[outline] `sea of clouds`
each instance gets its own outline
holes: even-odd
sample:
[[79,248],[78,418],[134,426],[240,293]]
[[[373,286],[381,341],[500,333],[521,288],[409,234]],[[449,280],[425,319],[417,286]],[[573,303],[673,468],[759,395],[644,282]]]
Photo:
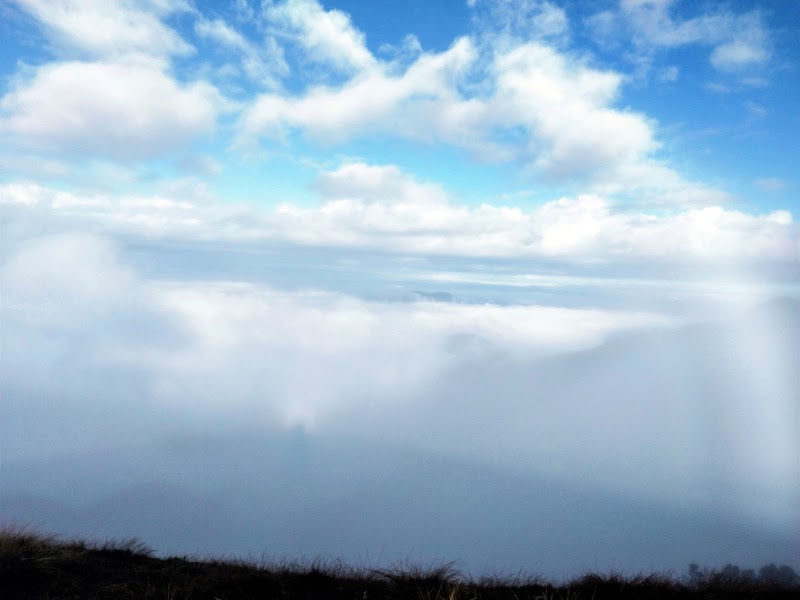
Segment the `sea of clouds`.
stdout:
[[[797,300],[768,300],[789,288],[739,282],[720,283],[570,276],[509,261],[505,270],[468,263],[279,248],[263,249],[145,243],[86,233],[59,233],[16,239],[2,265],[2,378],[0,494],[5,519],[25,520],[49,529],[83,535],[139,535],[162,551],[337,555],[351,560],[454,559],[470,570],[531,568],[554,574],[586,568],[680,568],[692,561],[787,562],[800,534],[794,509],[800,496],[797,465]],[[689,535],[695,548],[678,542]]]

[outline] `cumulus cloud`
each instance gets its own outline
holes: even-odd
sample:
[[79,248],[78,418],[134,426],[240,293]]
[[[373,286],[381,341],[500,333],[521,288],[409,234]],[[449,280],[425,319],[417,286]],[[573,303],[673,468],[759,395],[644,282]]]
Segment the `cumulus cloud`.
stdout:
[[224,104],[220,95],[213,86],[200,80],[186,85],[178,83],[157,64],[150,61],[114,62],[76,62],[51,63],[38,68],[30,79],[17,81],[15,86],[0,100],[0,135],[22,146],[48,152],[55,152],[68,156],[103,156],[121,160],[138,159],[166,154],[203,135],[214,132],[216,118]]
[[[391,135],[421,143],[441,143],[461,147],[483,162],[515,162],[531,174],[561,181],[576,180],[603,194],[633,192],[665,204],[708,203],[720,201],[720,193],[686,180],[657,157],[656,123],[641,113],[616,107],[625,78],[614,71],[599,69],[539,41],[482,42],[466,36],[441,53],[418,53],[407,67],[378,61],[373,67],[339,85],[314,85],[298,94],[262,93],[241,115],[235,148],[253,148],[261,139],[273,144],[288,140],[296,130],[311,140],[329,145],[343,144],[358,138]],[[482,84],[474,90],[474,82],[480,77]]]
[[351,24],[349,15],[339,10],[325,10],[317,0],[268,0],[262,3],[262,15],[269,24],[273,26],[276,33],[287,37],[306,50],[308,59],[348,73],[356,73],[373,67],[376,62],[372,54],[366,46],[365,35]]
[[[665,203],[716,203],[721,195],[683,178],[657,157],[656,123],[639,113],[617,107],[625,77],[614,71],[602,70],[551,45],[568,33],[566,12],[549,1],[498,0],[474,5],[477,22],[483,23],[473,36],[456,39],[448,50],[425,53],[413,36],[389,62],[375,57],[347,13],[323,8],[317,0],[291,0],[263,3],[259,14],[247,18],[265,30],[263,43],[254,43],[224,19],[196,16],[193,33],[238,56],[238,66],[227,62],[218,73],[243,73],[249,79],[272,90],[255,97],[239,115],[233,149],[251,151],[264,141],[274,144],[290,140],[295,131],[321,144],[343,144],[362,137],[394,136],[420,143],[446,144],[462,148],[483,162],[515,162],[530,174],[560,181],[579,181],[594,193],[635,193]],[[95,156],[120,160],[143,159],[167,153],[214,129],[216,118],[228,105],[214,87],[201,80],[181,82],[171,73],[166,60],[179,49],[157,41],[174,38],[162,19],[190,8],[177,2],[130,5],[124,2],[75,4],[63,0],[51,14],[34,0],[23,6],[50,30],[77,43],[83,27],[114,32],[97,24],[110,14],[126,25],[113,49],[87,37],[95,62],[72,61],[40,66],[30,77],[19,79],[2,100],[1,133],[19,145],[74,156]],[[285,49],[290,48],[307,85],[290,93],[281,90],[282,80],[291,72]],[[646,4],[623,7],[632,14],[668,11]],[[743,54],[721,49],[719,61],[744,60]],[[308,61],[321,65],[319,69],[307,69]]]
[[142,2],[131,2],[126,0],[11,0],[36,18],[56,45],[66,51],[76,53],[80,56],[102,59],[112,59],[131,54],[145,54],[155,56],[164,56],[189,53],[194,49],[172,29],[164,24],[162,19],[172,13],[190,11],[190,5],[184,0],[146,0]]
[[[446,138],[452,124],[457,128],[471,116],[471,104],[461,101],[453,88],[454,83],[474,59],[474,48],[468,39],[462,38],[444,53],[421,55],[402,75],[393,75],[374,69],[338,87],[313,87],[301,96],[293,97],[275,94],[265,94],[258,97],[244,113],[240,122],[239,145],[246,145],[261,137],[279,139],[294,129],[299,129],[312,138],[330,143],[343,142],[359,136],[381,132],[428,141],[439,132]],[[452,134],[467,137],[466,132],[457,130]]]
[[297,243],[326,244],[389,249],[399,252],[447,254],[470,256],[544,256],[603,261],[626,257],[658,257],[669,260],[714,259],[793,260],[797,255],[798,231],[789,211],[777,211],[763,215],[750,215],[716,206],[663,215],[626,211],[599,195],[585,195],[552,201],[527,211],[511,206],[484,205],[469,207],[450,202],[437,186],[421,184],[395,168],[353,164],[321,176],[319,185],[327,200],[318,208],[302,208],[288,204],[280,205],[273,217],[285,220],[289,239]]
[[497,85],[492,109],[501,125],[511,127],[522,125],[529,128],[531,135],[526,148],[522,150],[535,167],[547,174],[558,177],[588,173],[635,161],[656,148],[651,126],[642,115],[613,109],[611,105],[618,93],[622,78],[616,73],[599,71],[580,65],[571,64],[563,57],[548,47],[537,44],[526,44],[499,56],[494,67]]
[[653,258],[676,262],[704,260],[792,261],[798,258],[798,231],[791,212],[780,210],[758,216],[716,206],[662,214],[628,210],[599,195],[588,194],[554,200],[528,210],[513,206],[482,204],[474,207],[456,203],[439,185],[422,182],[395,167],[351,163],[320,175],[317,186],[322,202],[314,208],[285,202],[272,209],[203,202],[164,194],[155,196],[78,195],[23,182],[0,185],[0,202],[7,204],[9,217],[18,226],[35,227],[37,220],[72,222],[118,234],[185,239],[291,243],[305,246],[354,248],[415,255],[490,256],[503,257],[552,257],[584,262],[612,262],[624,259],[643,260]]

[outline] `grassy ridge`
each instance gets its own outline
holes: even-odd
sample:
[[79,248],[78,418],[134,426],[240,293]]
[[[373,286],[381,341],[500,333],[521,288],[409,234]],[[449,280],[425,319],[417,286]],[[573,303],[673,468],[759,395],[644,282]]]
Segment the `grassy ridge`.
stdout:
[[405,565],[394,569],[355,569],[337,562],[298,564],[255,563],[238,560],[201,560],[185,558],[156,558],[150,549],[135,540],[97,544],[76,540],[66,541],[15,527],[0,529],[0,598],[5,600],[28,599],[132,599],[195,600],[274,599],[287,600],[368,600],[391,599],[436,600],[521,600],[682,599],[793,599],[799,597],[800,585],[796,578],[742,577],[729,571],[694,570],[691,577],[683,580],[663,575],[629,577],[590,574],[558,586],[533,577],[466,579],[451,565],[423,568]]

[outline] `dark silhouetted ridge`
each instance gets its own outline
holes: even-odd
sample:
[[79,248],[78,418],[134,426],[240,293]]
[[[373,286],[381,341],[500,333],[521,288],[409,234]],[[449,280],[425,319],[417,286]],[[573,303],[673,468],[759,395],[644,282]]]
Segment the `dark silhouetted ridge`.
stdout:
[[302,563],[182,558],[157,558],[149,548],[135,540],[94,544],[81,540],[65,541],[53,536],[41,535],[19,527],[7,527],[0,531],[0,597],[6,600],[27,599],[195,599],[237,599],[368,600],[372,599],[455,600],[540,600],[701,598],[728,599],[795,599],[800,589],[800,577],[788,566],[767,565],[757,572],[728,565],[721,570],[703,570],[693,564],[685,578],[657,574],[632,576],[588,574],[566,583],[552,584],[535,577],[483,577],[477,580],[464,577],[452,563],[424,568],[405,564],[389,569],[353,568],[335,561],[314,561]]

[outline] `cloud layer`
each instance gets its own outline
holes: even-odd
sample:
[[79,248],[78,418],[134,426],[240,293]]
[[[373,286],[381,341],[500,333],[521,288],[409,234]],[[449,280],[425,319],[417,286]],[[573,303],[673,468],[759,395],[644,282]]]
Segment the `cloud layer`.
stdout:
[[272,210],[201,201],[167,195],[145,196],[82,195],[62,192],[30,183],[0,185],[0,201],[6,208],[10,220],[24,230],[42,218],[58,229],[74,227],[98,227],[109,234],[237,242],[286,242],[303,246],[374,249],[399,254],[516,257],[547,257],[600,263],[624,259],[657,259],[669,262],[706,261],[796,261],[798,256],[798,230],[790,212],[781,210],[756,216],[718,206],[693,209],[666,215],[655,212],[631,212],[596,194],[562,198],[526,211],[518,207],[487,204],[473,207],[456,203],[440,185],[420,181],[394,166],[351,163],[321,174],[316,185],[322,203],[312,208],[285,201]]
[[[482,469],[507,471],[528,480],[690,511],[719,511],[740,525],[797,535],[794,507],[800,488],[796,479],[797,435],[788,416],[798,388],[791,359],[800,340],[784,333],[796,325],[796,301],[738,316],[728,324],[675,329],[675,320],[655,312],[432,301],[420,293],[412,303],[373,300],[311,288],[295,290],[244,281],[158,280],[145,278],[116,244],[97,236],[65,234],[28,240],[0,266],[3,298],[2,433],[5,460],[16,469],[27,463],[47,466],[67,455],[81,457],[68,473],[79,473],[89,459],[133,451],[155,456],[198,437],[202,449],[209,431],[222,438],[244,428],[259,439],[282,439],[292,431],[318,445],[328,439],[358,440],[395,461],[407,452]],[[188,457],[179,485],[200,493],[219,469],[192,476],[199,464]],[[338,469],[353,469],[351,450],[341,447],[330,459]],[[159,468],[114,484],[113,491],[150,481]],[[276,464],[302,460],[302,447],[292,446]],[[60,502],[68,501],[58,487],[36,493]],[[384,524],[390,540],[406,539],[389,524]],[[380,485],[381,478],[370,471],[362,485]],[[246,487],[244,497],[260,498],[258,489]],[[325,485],[321,474],[305,485]],[[85,498],[103,497],[85,490]]]

